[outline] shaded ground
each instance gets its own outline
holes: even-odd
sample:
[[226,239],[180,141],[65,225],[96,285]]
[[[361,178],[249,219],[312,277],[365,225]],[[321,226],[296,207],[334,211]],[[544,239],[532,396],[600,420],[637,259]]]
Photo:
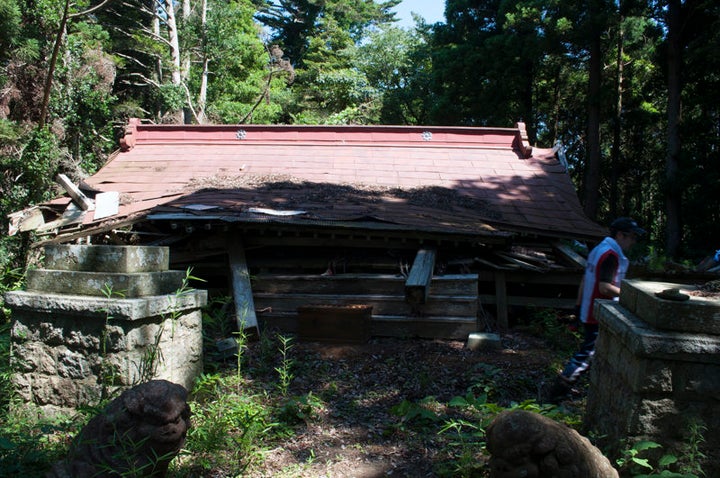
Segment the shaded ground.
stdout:
[[[459,449],[453,434],[440,432],[443,423],[417,414],[419,409],[412,405],[429,401],[428,408],[445,417],[447,405],[454,397],[465,396],[471,390],[474,397],[488,393],[488,401],[506,406],[513,402],[538,399],[543,385],[553,376],[553,368],[564,355],[553,351],[548,342],[528,334],[517,332],[503,336],[501,349],[482,352],[469,350],[459,341],[380,338],[363,345],[347,345],[312,343],[295,343],[290,351],[294,375],[289,395],[302,396],[311,392],[317,400],[317,405],[308,421],[299,423],[293,436],[278,444],[266,458],[261,468],[242,476],[305,477],[350,477],[365,478],[387,476],[417,477],[458,476],[452,469],[476,469],[472,476],[484,476],[482,449],[474,449],[474,456],[467,457],[473,464],[459,463]],[[249,365],[260,364],[261,344],[254,343],[248,351]],[[255,368],[258,377],[264,371]]]

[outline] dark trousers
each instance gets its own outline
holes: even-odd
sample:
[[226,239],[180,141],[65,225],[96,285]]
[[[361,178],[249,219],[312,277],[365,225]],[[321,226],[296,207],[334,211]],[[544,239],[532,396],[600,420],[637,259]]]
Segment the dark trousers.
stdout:
[[590,367],[590,363],[595,351],[595,344],[598,336],[599,324],[582,324],[584,337],[579,349],[572,357],[562,371],[562,377],[569,382],[574,382],[584,372]]

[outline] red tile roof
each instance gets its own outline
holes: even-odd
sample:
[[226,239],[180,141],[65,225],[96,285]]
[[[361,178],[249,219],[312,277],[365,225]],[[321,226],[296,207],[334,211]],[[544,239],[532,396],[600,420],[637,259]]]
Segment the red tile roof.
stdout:
[[150,125],[131,120],[119,151],[85,183],[100,191],[120,191],[121,203],[117,216],[96,220],[91,212],[83,220],[85,227],[134,216],[167,217],[172,212],[239,222],[274,221],[321,224],[327,221],[340,226],[372,221],[384,227],[455,234],[493,234],[499,231],[518,232],[554,237],[596,238],[606,231],[585,217],[568,174],[552,152],[528,147],[522,123],[513,128],[425,127],[384,126]]

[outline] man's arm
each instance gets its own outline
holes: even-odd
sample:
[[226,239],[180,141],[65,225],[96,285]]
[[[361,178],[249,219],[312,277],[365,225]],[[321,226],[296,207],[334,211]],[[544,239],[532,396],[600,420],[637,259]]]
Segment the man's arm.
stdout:
[[600,293],[604,296],[611,297],[618,297],[620,294],[620,287],[614,285],[614,284],[602,281],[598,285],[598,289]]
[[603,296],[611,298],[618,297],[620,294],[620,286],[613,283],[619,266],[618,258],[614,255],[610,254],[598,265],[599,274],[598,291]]

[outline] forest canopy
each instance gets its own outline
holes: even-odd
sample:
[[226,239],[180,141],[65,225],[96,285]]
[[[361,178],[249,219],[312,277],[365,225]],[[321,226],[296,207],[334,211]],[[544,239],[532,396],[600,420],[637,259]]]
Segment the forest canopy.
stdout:
[[[57,195],[54,179],[61,172],[77,182],[98,169],[114,149],[129,117],[160,123],[368,124],[512,126],[519,121],[526,123],[531,143],[546,147],[557,146],[576,185],[587,216],[602,223],[620,215],[632,215],[651,231],[650,242],[668,257],[696,258],[718,249],[719,233],[720,59],[720,4],[710,0],[627,1],[445,0],[445,21],[429,25],[418,15],[414,29],[400,29],[393,9],[400,0],[126,0],[50,0],[42,1],[0,0],[0,211],[6,232],[8,214]],[[1,265],[6,272],[22,266],[29,238],[3,235],[0,241]]]

